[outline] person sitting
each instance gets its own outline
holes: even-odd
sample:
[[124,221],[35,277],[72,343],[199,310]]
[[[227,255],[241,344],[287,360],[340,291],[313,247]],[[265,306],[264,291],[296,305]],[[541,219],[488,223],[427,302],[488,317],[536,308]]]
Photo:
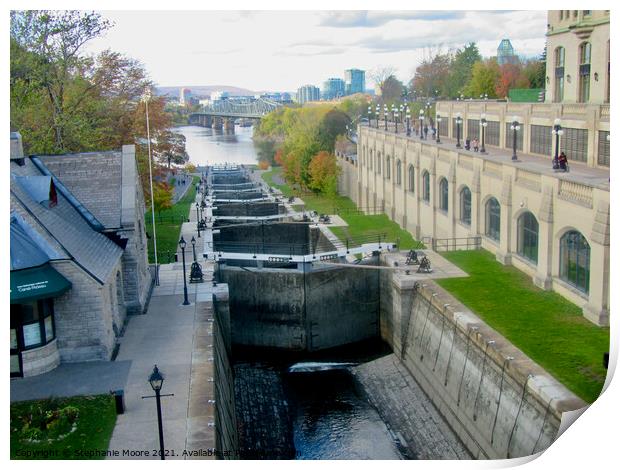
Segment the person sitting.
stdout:
[[558,161],[560,169],[564,171],[567,171],[567,157],[564,151],[562,151],[558,158]]

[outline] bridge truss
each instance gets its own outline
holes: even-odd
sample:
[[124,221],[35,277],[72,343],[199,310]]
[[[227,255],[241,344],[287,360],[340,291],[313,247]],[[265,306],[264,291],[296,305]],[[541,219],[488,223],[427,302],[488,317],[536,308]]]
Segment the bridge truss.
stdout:
[[282,104],[275,101],[261,98],[253,99],[234,100],[236,99],[221,100],[207,106],[203,106],[199,112],[194,114],[203,115],[240,118],[251,118],[258,119],[282,106]]

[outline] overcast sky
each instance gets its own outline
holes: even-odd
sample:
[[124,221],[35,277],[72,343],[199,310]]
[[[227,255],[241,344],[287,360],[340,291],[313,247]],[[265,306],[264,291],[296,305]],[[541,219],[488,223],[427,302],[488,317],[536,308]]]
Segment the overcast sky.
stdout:
[[[115,24],[104,36],[88,43],[88,51],[95,52],[109,48],[140,60],[146,67],[154,81],[161,86],[230,85],[256,90],[293,91],[307,82],[319,86],[328,77],[343,77],[345,68],[360,68],[368,71],[378,67],[391,66],[396,68],[398,78],[408,82],[419,63],[431,48],[445,50],[458,48],[471,41],[475,41],[484,57],[494,55],[501,38],[509,38],[519,55],[538,56],[544,49],[547,11],[446,11],[258,11],[178,11],[106,11],[101,13]],[[372,86],[367,75],[367,88]]]

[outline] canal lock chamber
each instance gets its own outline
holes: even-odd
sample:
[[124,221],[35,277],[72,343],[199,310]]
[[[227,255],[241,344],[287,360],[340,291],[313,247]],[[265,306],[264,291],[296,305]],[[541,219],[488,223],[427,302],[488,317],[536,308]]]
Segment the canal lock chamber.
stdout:
[[[216,261],[216,283],[228,285],[227,297],[216,301],[215,337],[216,441],[219,450],[234,449],[226,458],[371,459],[387,458],[428,459],[511,458],[544,450],[556,437],[562,410],[580,407],[574,397],[525,356],[430,280],[423,287],[406,273],[391,271],[393,255],[374,253],[353,266],[346,258],[321,256],[335,247],[314,224],[257,220],[248,207],[265,201],[224,201],[212,199],[218,211],[234,203],[240,220],[213,219],[209,256]],[[543,393],[544,388],[558,393],[552,404]],[[284,215],[278,200],[269,212]],[[501,350],[488,347],[489,340],[501,345]],[[515,363],[507,362],[506,357],[516,358]],[[371,445],[381,435],[380,445]]]

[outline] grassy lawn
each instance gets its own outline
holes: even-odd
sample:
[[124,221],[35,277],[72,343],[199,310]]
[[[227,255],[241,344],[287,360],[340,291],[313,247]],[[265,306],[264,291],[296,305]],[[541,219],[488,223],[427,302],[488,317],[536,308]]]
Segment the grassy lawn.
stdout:
[[[199,182],[200,177],[193,177],[192,183],[188,189],[184,197],[170,208],[155,214],[155,219],[157,234],[157,239],[158,263],[163,264],[171,262],[176,252],[182,223],[187,220],[191,204],[195,201],[196,191],[195,185]],[[145,213],[145,230],[152,236],[152,216],[150,210]],[[148,244],[149,256],[149,262],[153,264],[154,260],[153,240],[151,239]]]
[[[113,397],[109,395],[85,396],[61,399],[21,402],[11,404],[10,409],[11,428],[10,441],[11,459],[71,459],[102,458],[104,457],[85,454],[80,455],[79,452],[98,451],[107,451],[112,432],[116,422],[116,414]],[[47,437],[66,434],[73,425],[63,420],[65,415],[61,414],[59,419],[47,418],[46,430],[40,431],[41,427],[37,417],[46,416],[45,411],[53,412],[58,409],[77,411],[77,417],[75,421],[75,431],[68,434],[64,438],[48,441]],[[28,437],[37,436],[40,442],[29,442]]]
[[350,225],[346,227],[330,227],[331,231],[342,240],[349,238],[363,238],[381,234],[386,234],[388,241],[395,242],[399,240],[400,249],[410,249],[417,243],[409,232],[400,228],[398,224],[390,220],[385,214],[375,215],[367,215],[356,213],[357,208],[354,202],[347,197],[339,196],[329,198],[309,192],[300,194],[295,193],[288,185],[277,184],[272,177],[281,175],[281,168],[276,168],[262,174],[264,181],[268,184],[281,190],[286,197],[297,195],[304,201],[306,210],[313,210],[318,213],[333,214],[338,213]]
[[588,402],[593,402],[598,396],[604,383],[606,372],[602,364],[603,353],[609,350],[609,329],[596,326],[583,318],[581,309],[556,293],[541,290],[533,285],[530,277],[510,266],[503,266],[497,262],[492,254],[484,250],[451,252],[442,255],[469,274],[468,278],[443,279],[436,281],[490,325],[577,395]]

